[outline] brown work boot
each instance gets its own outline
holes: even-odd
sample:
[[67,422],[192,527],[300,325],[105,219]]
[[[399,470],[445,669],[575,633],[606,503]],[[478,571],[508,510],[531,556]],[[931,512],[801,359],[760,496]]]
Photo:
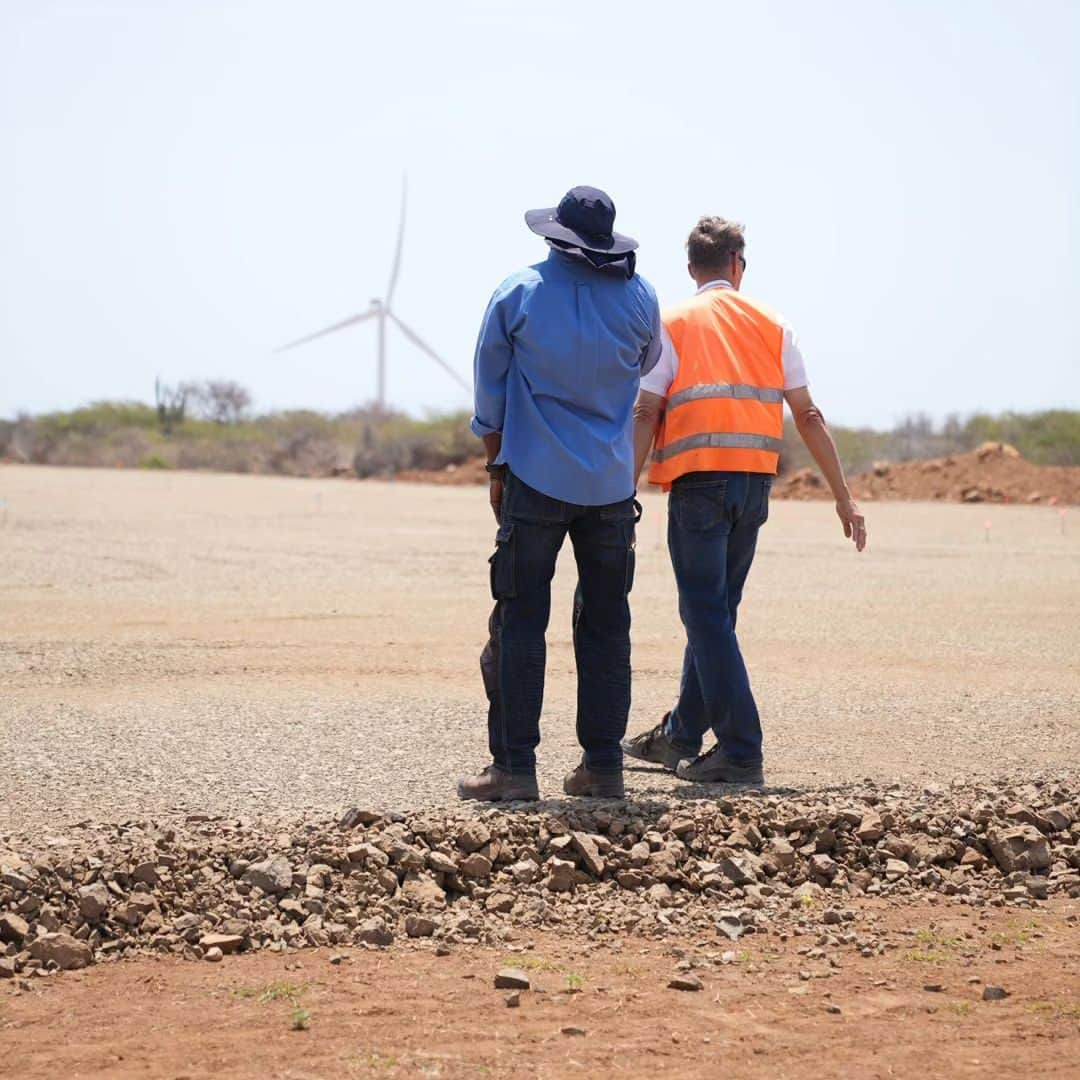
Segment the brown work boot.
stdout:
[[458,795],[460,799],[488,801],[533,801],[539,798],[537,782],[534,775],[513,774],[492,763],[476,775],[461,779],[458,784]]
[[565,778],[563,787],[566,794],[573,796],[604,798],[624,798],[623,774],[621,769],[607,772],[592,771],[582,762]]

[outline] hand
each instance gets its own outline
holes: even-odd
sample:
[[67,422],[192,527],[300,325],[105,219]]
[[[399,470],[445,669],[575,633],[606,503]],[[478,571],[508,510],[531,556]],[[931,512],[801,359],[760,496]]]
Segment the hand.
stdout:
[[836,501],[836,511],[842,523],[845,537],[852,539],[858,552],[862,552],[866,548],[867,538],[867,532],[865,520],[856,503],[851,497]]
[[501,524],[501,510],[504,486],[503,480],[493,474],[490,478],[489,489],[489,501],[497,522]]

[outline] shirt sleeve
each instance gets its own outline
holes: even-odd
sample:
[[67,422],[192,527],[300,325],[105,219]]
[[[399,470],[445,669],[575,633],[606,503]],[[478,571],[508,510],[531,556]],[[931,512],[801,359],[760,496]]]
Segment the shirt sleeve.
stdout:
[[639,388],[666,399],[677,374],[679,359],[673,343],[666,329],[661,324],[660,333],[660,358],[641,380]]
[[782,354],[782,361],[784,372],[784,390],[787,391],[807,386],[808,382],[804,360],[796,335],[791,326],[785,323],[783,329]]
[[652,301],[652,336],[643,356],[641,364],[641,375],[645,376],[655,369],[662,356],[662,336],[664,332],[658,303],[654,295]]
[[507,379],[512,353],[512,342],[507,329],[507,306],[509,299],[501,289],[491,299],[483,317],[474,358],[474,414],[469,427],[479,437],[502,432],[505,413]]
[[784,390],[797,390],[801,387],[807,386],[807,367],[805,362],[802,358],[802,351],[799,347],[799,341],[791,324],[781,315],[777,315],[778,321],[784,330],[783,342],[780,348],[780,359],[784,367]]

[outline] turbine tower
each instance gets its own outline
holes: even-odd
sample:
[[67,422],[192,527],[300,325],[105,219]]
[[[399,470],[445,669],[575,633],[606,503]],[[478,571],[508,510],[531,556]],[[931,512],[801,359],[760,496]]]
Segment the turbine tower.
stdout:
[[389,319],[408,340],[423,352],[448,374],[467,392],[471,392],[472,386],[430,346],[395,314],[391,304],[400,269],[405,228],[407,189],[406,180],[403,176],[400,215],[396,249],[385,299],[372,298],[367,311],[352,316],[316,332],[279,347],[275,352],[280,353],[371,319],[376,319],[377,339],[377,403],[380,411],[386,411],[386,324]]

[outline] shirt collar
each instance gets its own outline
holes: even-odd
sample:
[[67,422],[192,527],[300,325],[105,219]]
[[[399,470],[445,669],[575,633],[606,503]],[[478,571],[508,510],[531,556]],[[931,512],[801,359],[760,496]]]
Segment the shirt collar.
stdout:
[[697,290],[697,294],[717,288],[723,288],[732,289],[733,285],[724,278],[711,280],[700,286]]

